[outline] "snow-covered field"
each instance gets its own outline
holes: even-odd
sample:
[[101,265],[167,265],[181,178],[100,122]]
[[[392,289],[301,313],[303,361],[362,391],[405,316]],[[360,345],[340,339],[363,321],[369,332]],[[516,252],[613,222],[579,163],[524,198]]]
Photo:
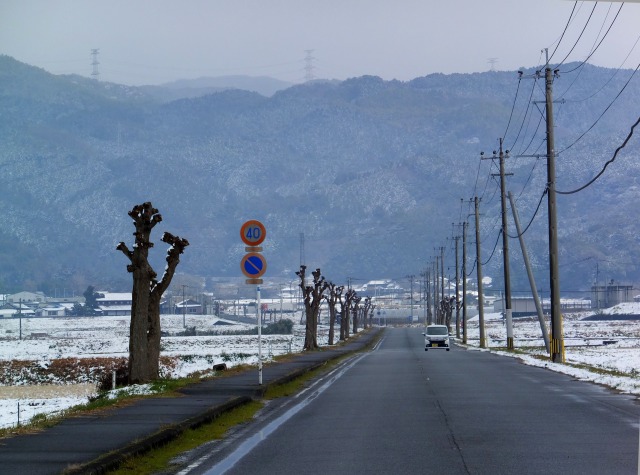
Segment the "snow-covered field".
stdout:
[[[97,394],[95,381],[104,373],[101,364],[115,358],[124,358],[128,356],[129,317],[77,317],[57,318],[0,319],[0,428],[15,426],[19,422],[24,423],[37,414],[50,414],[86,402],[89,396]],[[163,376],[182,377],[197,372],[211,372],[214,365],[224,363],[229,367],[241,364],[258,364],[258,335],[214,336],[162,336],[161,371]],[[295,324],[293,335],[261,335],[263,361],[267,362],[277,355],[301,351],[304,339],[304,328]],[[186,316],[186,328],[194,327],[201,332],[214,330],[221,333],[249,329],[256,326],[218,319],[211,316]],[[174,334],[184,331],[182,315],[162,315],[161,322],[163,332]],[[72,368],[77,359],[90,362],[77,371],[54,371],[54,367],[60,367],[61,358],[67,369]],[[319,345],[327,344],[327,328],[319,331]],[[231,325],[218,325],[223,322]]]
[[[24,423],[36,415],[54,413],[86,402],[89,396],[96,394],[95,382],[102,369],[101,362],[115,358],[126,358],[128,354],[129,317],[104,317],[82,318],[68,318],[0,319],[0,364],[4,365],[0,377],[0,428],[14,426],[19,422]],[[569,374],[577,378],[597,382],[627,393],[640,394],[640,320],[582,321],[587,314],[564,315],[564,331],[566,350],[566,364],[557,364],[534,356],[546,355],[537,318],[514,319],[514,333],[516,348],[525,354],[517,354],[501,351],[505,346],[506,329],[500,314],[487,314],[485,327],[490,350],[480,350],[478,317],[468,322],[469,350],[494,351],[502,355],[519,358],[525,363]],[[162,375],[179,377],[198,372],[207,373],[216,364],[225,362],[228,367],[240,364],[256,364],[258,359],[258,338],[250,335],[220,336],[166,336],[162,338]],[[266,362],[276,355],[301,351],[305,329],[295,324],[294,335],[262,335],[262,355]],[[186,326],[202,331],[216,330],[220,332],[251,328],[246,324],[220,325],[217,318],[210,316],[186,316]],[[174,335],[184,329],[182,315],[162,316],[162,330]],[[625,304],[625,308],[615,307],[603,313],[640,314],[640,304]],[[61,358],[70,368],[77,364],[79,371],[53,372]],[[320,330],[319,344],[327,344],[327,327]]]
[[[625,393],[640,395],[640,320],[582,320],[593,312],[563,315],[563,333],[565,341],[565,364],[551,363],[546,352],[538,318],[514,318],[514,337],[517,353],[496,350],[506,347],[506,328],[501,314],[485,314],[485,330],[490,350],[505,356],[517,357],[527,364],[546,368],[573,376],[577,379],[590,381],[605,385]],[[604,316],[640,314],[640,303],[625,303],[600,312]],[[470,348],[479,350],[479,324],[477,316],[469,324],[468,342]],[[551,329],[550,323],[547,319],[547,329]],[[547,357],[542,360],[539,356]]]

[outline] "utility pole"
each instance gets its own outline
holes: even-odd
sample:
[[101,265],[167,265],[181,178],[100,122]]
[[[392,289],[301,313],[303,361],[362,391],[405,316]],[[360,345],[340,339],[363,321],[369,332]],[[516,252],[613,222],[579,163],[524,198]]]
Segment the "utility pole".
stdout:
[[182,303],[183,309],[183,328],[186,328],[186,306],[185,293],[185,289],[186,285],[183,284],[182,286],[183,294],[183,299]]
[[430,270],[425,271],[426,279],[426,304],[427,310],[426,321],[425,326],[426,326],[432,323],[431,297],[431,290],[430,283],[431,275]]
[[482,270],[481,251],[480,231],[479,220],[479,199],[477,196],[474,198],[475,210],[476,243],[476,254],[477,264],[476,262],[477,274],[478,299],[479,321],[480,348],[486,348],[486,340],[484,319],[483,298]]
[[[501,194],[501,210],[502,228],[501,228],[503,247],[503,265],[504,287],[504,313],[506,322],[507,334],[507,348],[511,350],[514,349],[513,329],[512,318],[512,306],[510,282],[509,249],[507,222],[506,187],[505,158],[509,157],[509,151],[503,152],[503,138],[499,138],[499,171]],[[495,150],[492,158],[496,158]]]
[[456,338],[460,339],[460,312],[459,283],[459,236],[455,236],[455,285],[456,317]]
[[[556,194],[555,146],[554,137],[553,104],[553,79],[558,75],[558,70],[552,70],[548,65],[545,69],[545,106],[547,145],[547,179],[549,258],[550,292],[551,337],[550,346],[550,359],[554,362],[563,363],[565,359],[562,316],[560,305],[560,292],[559,275]],[[535,77],[540,78],[540,71],[537,71]],[[549,64],[548,50],[546,64]],[[522,77],[522,71],[518,72]]]
[[[440,248],[441,253],[440,256],[441,274],[440,272],[441,282],[441,300],[445,300],[444,285],[444,246]],[[443,323],[445,322],[440,322]]]
[[466,243],[466,239],[467,223],[466,221],[462,223],[463,227],[463,250],[462,275],[463,279],[462,288],[463,288],[462,293],[463,293],[462,300],[462,321],[463,343],[466,344],[467,342],[467,304],[466,300],[467,296],[467,288],[466,284],[467,280],[467,273],[466,264],[467,260]]
[[440,325],[439,305],[438,307],[439,297],[439,287],[438,280],[439,268],[437,260],[437,256],[434,259],[434,307],[435,323]]
[[406,277],[410,279],[410,313],[412,321],[413,321],[413,287],[414,275],[409,275]]
[[554,130],[553,119],[553,79],[557,74],[557,70],[553,71],[548,66],[545,71],[547,151],[548,215],[550,283],[552,338],[551,343],[551,358],[552,362],[564,363],[565,357],[561,310],[560,305],[560,293],[558,261],[558,240],[557,231],[556,186]]
[[423,289],[423,294],[422,298],[424,326],[427,327],[428,304],[429,300],[428,287],[428,273],[426,270],[421,273],[423,279],[422,283]]

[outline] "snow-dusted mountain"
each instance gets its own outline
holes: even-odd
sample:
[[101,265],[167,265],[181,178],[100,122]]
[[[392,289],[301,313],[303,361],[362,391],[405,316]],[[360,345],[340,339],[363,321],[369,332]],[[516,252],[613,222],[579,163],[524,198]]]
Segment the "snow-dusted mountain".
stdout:
[[[162,270],[165,249],[159,239],[163,229],[190,239],[179,271],[203,276],[238,275],[244,249],[238,228],[246,219],[260,219],[269,232],[264,251],[270,276],[293,278],[300,261],[300,233],[304,233],[306,263],[338,283],[348,278],[399,277],[424,271],[441,245],[447,247],[447,267],[454,264],[451,236],[462,234],[458,223],[469,219],[469,271],[475,258],[473,224],[467,199],[481,195],[483,261],[499,287],[501,261],[499,248],[494,252],[500,219],[496,169],[489,160],[479,160],[481,150],[488,157],[506,131],[505,144],[510,149],[508,186],[517,197],[521,220],[527,224],[536,210],[546,184],[546,160],[530,155],[545,155],[544,126],[543,81],[532,79],[533,70],[526,71],[521,80],[516,72],[442,75],[436,74],[403,83],[365,76],[341,82],[296,85],[267,96],[238,89],[167,102],[144,89],[100,82],[75,76],[56,76],[6,57],[0,57],[0,209],[2,214],[0,284],[7,289],[29,286],[41,289],[76,286],[80,292],[89,284],[116,289],[130,284],[124,259],[114,248],[119,241],[132,242],[133,227],[127,213],[135,204],[151,200],[165,217],[155,233],[157,269]],[[637,210],[640,143],[635,135],[598,182],[582,192],[558,198],[562,288],[585,290],[598,278],[632,283],[640,281]],[[595,175],[626,137],[640,110],[640,83],[632,77],[619,99],[615,100],[633,73],[586,66],[554,80],[558,189],[571,191]],[[546,283],[546,199],[526,236],[541,289]],[[517,240],[511,240],[513,289],[527,290]]]

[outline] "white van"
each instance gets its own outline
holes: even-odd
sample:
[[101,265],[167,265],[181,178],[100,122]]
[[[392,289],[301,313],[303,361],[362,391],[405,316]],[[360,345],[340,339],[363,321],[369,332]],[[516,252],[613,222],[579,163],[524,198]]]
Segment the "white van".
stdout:
[[430,325],[426,327],[426,331],[422,334],[425,336],[425,351],[428,351],[428,349],[440,348],[444,348],[448,351],[450,350],[449,333],[447,325]]

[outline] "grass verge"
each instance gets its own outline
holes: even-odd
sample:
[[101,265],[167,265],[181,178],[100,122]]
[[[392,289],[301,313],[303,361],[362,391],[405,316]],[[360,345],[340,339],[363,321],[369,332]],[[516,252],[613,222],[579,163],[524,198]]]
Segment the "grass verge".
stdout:
[[151,451],[143,455],[127,460],[117,469],[107,473],[115,475],[148,475],[161,472],[171,467],[173,459],[182,453],[187,452],[213,440],[222,439],[230,428],[252,420],[256,413],[265,405],[261,402],[253,401],[225,413],[224,413],[210,423],[201,426],[195,429],[189,429],[179,436],[169,444]]

